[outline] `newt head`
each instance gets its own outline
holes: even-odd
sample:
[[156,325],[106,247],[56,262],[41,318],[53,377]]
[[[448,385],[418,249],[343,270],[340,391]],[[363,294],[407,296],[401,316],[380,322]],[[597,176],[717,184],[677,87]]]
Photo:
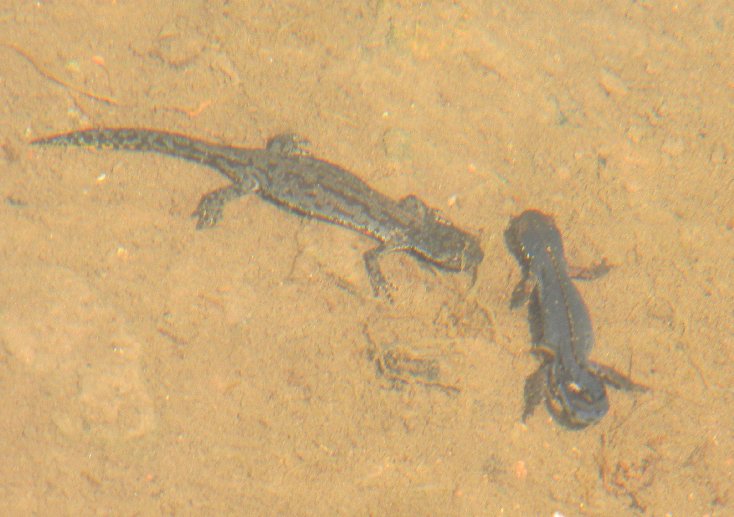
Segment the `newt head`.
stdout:
[[562,424],[573,429],[580,429],[597,422],[607,413],[609,406],[604,381],[585,368],[575,369],[573,376],[566,370],[559,361],[555,361],[551,367],[549,374],[547,405],[555,418]]
[[478,238],[457,228],[447,221],[436,219],[421,229],[420,233],[413,241],[416,245],[411,248],[414,253],[429,262],[445,270],[460,272],[469,272],[475,280],[477,268],[484,258],[484,254],[480,246]]

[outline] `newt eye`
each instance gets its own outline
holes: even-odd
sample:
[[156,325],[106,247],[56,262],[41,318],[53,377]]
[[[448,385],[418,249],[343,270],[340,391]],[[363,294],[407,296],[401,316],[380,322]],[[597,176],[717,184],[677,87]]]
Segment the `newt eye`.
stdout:
[[594,405],[606,397],[605,393],[604,386],[594,379],[584,383],[572,381],[565,383],[565,391],[568,397],[584,404]]
[[587,389],[585,390],[582,386],[575,382],[569,382],[566,386],[567,393],[578,400],[582,400],[586,403],[590,404],[594,402],[594,397],[591,392],[591,391]]
[[574,394],[578,394],[582,393],[582,388],[575,382],[571,382],[567,384],[567,386],[568,390]]

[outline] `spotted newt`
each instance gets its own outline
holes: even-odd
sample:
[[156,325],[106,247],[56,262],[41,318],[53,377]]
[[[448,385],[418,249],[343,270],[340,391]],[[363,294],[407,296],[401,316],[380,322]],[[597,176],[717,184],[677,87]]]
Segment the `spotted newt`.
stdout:
[[390,299],[389,286],[379,266],[379,256],[390,252],[403,251],[439,268],[449,271],[470,273],[474,282],[477,269],[484,256],[476,237],[456,227],[413,194],[396,201],[373,189],[352,173],[337,165],[306,154],[301,146],[302,142],[292,135],[281,135],[271,138],[264,150],[220,145],[166,131],[137,128],[101,128],[73,132],[32,140],[32,145],[78,146],[105,149],[152,152],[179,158],[211,167],[230,180],[231,184],[202,196],[194,215],[198,218],[197,229],[212,227],[219,221],[226,203],[245,194],[254,193],[278,206],[299,214],[347,227],[376,239],[381,244],[365,252],[363,256],[371,285],[376,296],[384,294]]
[[[579,429],[598,422],[608,412],[609,406],[605,385],[628,391],[643,391],[647,388],[634,382],[612,368],[588,360],[595,341],[588,309],[573,282],[564,254],[561,235],[552,218],[536,210],[529,210],[512,219],[505,233],[505,237],[508,247],[521,265],[523,276],[512,296],[511,307],[517,307],[530,298],[531,329],[534,335],[534,352],[543,359],[541,366],[526,380],[524,420],[531,414],[537,405],[545,399],[547,406],[557,421],[570,428]],[[573,277],[587,279],[594,278],[606,273],[608,266],[604,263],[593,270],[582,270]]]

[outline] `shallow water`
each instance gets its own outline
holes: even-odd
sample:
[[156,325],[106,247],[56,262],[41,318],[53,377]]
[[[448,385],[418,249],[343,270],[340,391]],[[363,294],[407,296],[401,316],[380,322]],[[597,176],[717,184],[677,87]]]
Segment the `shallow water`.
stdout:
[[[536,2],[409,3],[385,1],[355,8],[353,3],[182,2],[172,3],[70,1],[23,3],[0,10],[0,194],[6,201],[0,210],[0,384],[4,393],[0,411],[0,512],[4,514],[495,515],[624,515],[725,515],[733,512],[734,423],[732,278],[734,215],[732,96],[734,12],[725,2],[658,7],[643,1],[538,8]],[[40,150],[26,144],[33,137],[97,125],[156,127],[233,145],[260,146],[272,135],[293,131],[311,140],[311,153],[347,168],[394,199],[414,193],[463,228],[482,235],[485,257],[473,289],[467,276],[429,271],[404,253],[384,257],[382,269],[396,288],[394,306],[373,298],[361,256],[375,242],[342,228],[297,217],[252,196],[229,204],[217,228],[197,232],[189,216],[202,194],[227,183],[210,169],[164,157],[78,149]],[[522,425],[524,379],[535,369],[526,312],[509,310],[509,299],[520,273],[501,236],[510,218],[531,206],[553,215],[564,237],[568,262],[584,267],[605,258],[615,267],[602,279],[578,284],[593,320],[596,342],[591,359],[614,367],[652,389],[647,395],[610,391],[610,411],[599,424],[578,432],[559,427],[542,407]]]

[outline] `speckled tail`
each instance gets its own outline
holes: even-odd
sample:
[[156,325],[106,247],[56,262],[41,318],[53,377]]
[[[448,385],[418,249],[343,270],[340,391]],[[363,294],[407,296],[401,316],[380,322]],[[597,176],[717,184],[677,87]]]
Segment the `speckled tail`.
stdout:
[[205,164],[211,163],[212,155],[218,155],[218,146],[177,134],[163,131],[132,128],[108,128],[78,131],[32,140],[31,145],[90,147],[100,149],[156,152]]

